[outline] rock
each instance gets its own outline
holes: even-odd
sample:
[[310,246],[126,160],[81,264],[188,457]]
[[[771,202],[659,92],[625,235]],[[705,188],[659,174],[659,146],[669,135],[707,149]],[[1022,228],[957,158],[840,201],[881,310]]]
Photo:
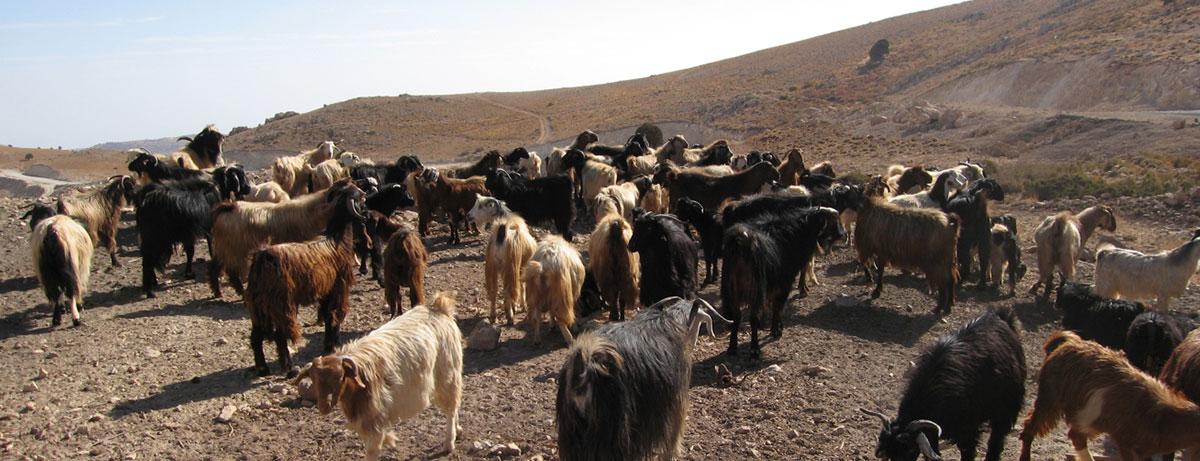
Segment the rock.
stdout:
[[764,370],[768,373],[776,373],[781,371],[781,366],[777,364],[773,364],[769,366]]
[[1181,119],[1177,119],[1172,122],[1172,128],[1176,130],[1180,130],[1186,128],[1187,125],[1186,120]]
[[88,418],[88,422],[94,422],[103,420],[106,417],[102,415],[97,413],[92,415]]
[[834,300],[834,305],[840,308],[847,308],[856,306],[859,302],[856,298],[848,296],[844,294]]
[[736,433],[741,434],[746,434],[752,431],[752,428],[749,426],[740,426],[736,431]]
[[21,412],[24,413],[32,412],[36,410],[36,404],[31,401],[27,401],[29,402],[25,402],[25,403],[21,409]]
[[146,348],[144,353],[147,358],[156,358],[162,355],[163,354],[159,351],[155,349],[151,348]]
[[880,115],[875,115],[868,118],[868,123],[873,126],[885,123],[889,120],[888,117]]
[[226,338],[222,337],[216,340],[216,345],[225,345],[229,343],[229,342]]
[[794,429],[792,429],[789,433],[789,437],[794,439],[799,437],[800,435],[799,431]]
[[497,348],[499,344],[500,334],[500,330],[495,327],[486,321],[482,321],[477,324],[468,337],[467,344],[468,349],[489,351]]
[[37,377],[35,379],[39,380],[46,379],[49,375],[46,369],[42,368],[40,369],[39,369]]
[[831,370],[825,367],[821,366],[805,366],[801,371],[805,374],[811,377],[815,377],[820,375],[829,373]]
[[473,441],[469,449],[469,453],[476,454],[484,451],[488,447],[480,441]]
[[219,414],[216,419],[217,422],[228,424],[232,422],[235,412],[237,411],[237,407],[233,405],[225,405],[221,410]]
[[287,383],[277,382],[275,383],[271,383],[268,387],[268,391],[272,393],[279,393],[286,394],[288,389]]
[[255,407],[256,408],[262,410],[269,409],[273,407],[274,405],[272,402],[268,401],[263,401],[258,403]]
[[52,351],[45,354],[45,358],[48,359],[53,359],[58,357],[60,355],[56,352]]
[[488,452],[488,457],[498,457],[506,459],[520,456],[522,450],[514,443],[510,443],[504,444],[498,444],[492,447]]
[[22,387],[22,391],[26,393],[31,393],[36,392],[40,389],[39,388],[36,383],[31,382]]
[[317,400],[316,390],[312,385],[312,381],[308,378],[304,378],[297,385],[299,394],[303,401],[314,402]]
[[760,452],[757,450],[753,448],[749,449],[751,455],[755,458],[760,458],[761,456]]
[[35,349],[31,352],[36,355],[40,355],[45,354],[45,351],[42,349]]

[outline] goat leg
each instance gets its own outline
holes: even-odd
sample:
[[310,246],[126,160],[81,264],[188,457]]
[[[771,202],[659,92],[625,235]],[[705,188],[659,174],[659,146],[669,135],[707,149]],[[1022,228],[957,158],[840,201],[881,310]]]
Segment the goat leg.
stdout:
[[253,353],[255,363],[254,368],[259,376],[266,376],[270,374],[269,369],[266,364],[265,356],[263,352],[263,341],[265,340],[266,332],[262,327],[257,325],[252,327],[250,342]]
[[279,362],[281,369],[281,373],[285,374],[288,378],[293,378],[292,367],[292,363],[288,346],[288,333],[281,328],[275,331],[274,338]]
[[56,301],[52,303],[52,326],[57,326],[61,325],[62,321],[62,316],[64,309],[60,301]]
[[194,259],[195,249],[195,242],[194,241],[189,241],[183,242],[183,247],[186,255],[184,276],[190,279],[195,277],[192,268]]

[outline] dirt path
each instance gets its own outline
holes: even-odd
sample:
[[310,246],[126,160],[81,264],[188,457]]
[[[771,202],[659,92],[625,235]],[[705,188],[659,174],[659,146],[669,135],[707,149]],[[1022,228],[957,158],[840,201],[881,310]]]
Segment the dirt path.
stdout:
[[539,135],[532,144],[541,144],[547,142],[551,133],[551,128],[549,118],[543,115],[513,106],[498,102],[477,94],[472,96],[481,101],[495,106],[504,109],[532,117],[536,118],[539,122]]

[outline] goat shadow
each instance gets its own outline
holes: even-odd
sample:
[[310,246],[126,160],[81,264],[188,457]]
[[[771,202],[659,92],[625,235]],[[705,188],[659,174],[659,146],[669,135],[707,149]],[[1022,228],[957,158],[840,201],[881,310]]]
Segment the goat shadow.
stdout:
[[[734,378],[746,379],[750,376],[755,375],[773,365],[786,363],[788,359],[767,356],[757,359],[750,357],[748,341],[746,344],[739,346],[739,356],[728,356],[723,347],[715,355],[693,364],[690,388],[703,387],[721,388],[726,387],[735,387],[738,385],[724,386],[717,368],[723,365],[731,372]],[[764,341],[760,337],[760,347],[777,340],[771,339]],[[727,337],[718,337],[720,343],[727,344]]]
[[221,398],[241,393],[256,385],[247,376],[253,372],[244,368],[231,368],[211,373],[207,375],[187,379],[163,386],[159,392],[143,398],[117,403],[108,413],[113,420],[128,416],[173,408],[191,403]]
[[[47,333],[58,328],[70,328],[69,310],[64,313],[63,326],[55,327],[50,324],[52,309],[48,302],[41,300],[29,308],[12,312],[0,318],[0,341],[19,336]],[[120,287],[106,293],[92,293],[85,296],[80,308],[81,318],[86,328],[90,311],[115,305],[135,301],[140,291],[131,287]],[[44,321],[46,325],[38,326]]]
[[6,294],[17,291],[28,291],[38,288],[39,283],[36,277],[32,276],[27,276],[25,277],[19,277],[0,281],[0,294]]
[[[168,304],[116,315],[116,318],[127,319],[173,316],[192,316],[207,317],[217,320],[234,320],[248,317],[245,309],[240,306],[240,302],[233,302],[208,298],[204,299],[196,299],[182,303]],[[140,294],[140,288],[135,292]]]
[[484,255],[464,252],[460,254],[453,256],[439,258],[429,263],[430,266],[434,266],[451,263],[460,262],[484,262]]
[[[542,344],[536,346],[533,342],[532,331],[528,329],[525,322],[519,321],[512,327],[504,326],[502,321],[498,328],[505,329],[519,329],[526,334],[522,337],[505,339],[502,335],[498,349],[490,351],[464,349],[464,375],[480,374],[490,370],[527,361],[558,350],[570,347],[560,336],[557,328],[548,322],[542,324]],[[484,318],[458,319],[460,330],[469,334]]]
[[1060,316],[1058,311],[1050,302],[1042,303],[1038,299],[1030,301],[1017,302],[1013,304],[1013,309],[1021,323],[1022,327],[1026,331],[1036,330],[1042,326],[1059,322]]
[[791,317],[796,324],[832,331],[870,341],[895,344],[912,347],[938,322],[938,317],[932,313],[934,303],[931,300],[925,313],[910,315],[862,300],[849,304],[843,301],[840,306],[837,299],[821,305],[805,315]]

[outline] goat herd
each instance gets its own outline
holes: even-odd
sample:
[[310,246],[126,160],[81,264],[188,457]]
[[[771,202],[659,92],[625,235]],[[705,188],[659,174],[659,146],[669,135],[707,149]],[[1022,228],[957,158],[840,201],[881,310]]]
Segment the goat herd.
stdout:
[[[997,289],[1004,278],[1010,295],[1025,271],[1013,216],[991,216],[988,202],[1004,200],[1003,187],[970,161],[942,171],[897,166],[858,185],[836,176],[829,162],[808,168],[800,151],[734,155],[725,141],[695,147],[678,135],[656,148],[639,133],[620,146],[601,145],[591,131],[544,157],[519,147],[506,156],[493,150],[468,168],[428,169],[413,155],[381,166],[327,142],[310,151],[274,160],[269,183],[253,184],[242,167],[222,160],[223,135],[209,126],[172,156],[130,151],[130,176],[113,177],[102,188],[61,197],[55,207],[38,204],[29,209],[34,265],[58,326],[67,307],[77,326],[94,246],[103,244],[116,267],[116,229],[125,205],[134,206],[142,264],[142,289],[149,298],[176,247],[183,246],[189,275],[197,239],[207,238],[210,254],[208,281],[214,296],[221,297],[221,275],[243,297],[250,319],[255,371],[269,375],[261,343],[273,340],[281,367],[325,414],[340,406],[373,460],[396,439],[390,427],[434,404],[449,417],[443,449],[453,451],[462,392],[463,354],[453,295],[437,292],[427,304],[424,283],[429,258],[423,242],[432,220],[444,216],[454,245],[461,228],[487,233],[484,281],[494,323],[499,295],[508,326],[523,306],[536,343],[547,315],[570,346],[557,383],[556,422],[561,459],[638,459],[677,456],[686,420],[693,347],[703,325],[729,323],[729,355],[739,354],[738,326],[748,314],[751,357],[760,355],[759,328],[769,311],[771,337],[782,336],[781,314],[794,284],[802,295],[816,279],[813,260],[846,240],[849,227],[865,276],[874,283],[872,299],[881,295],[884,267],[923,273],[939,314],[948,313],[964,280],[975,279],[981,288]],[[1030,459],[1030,444],[1065,419],[1079,459],[1088,459],[1087,440],[1108,433],[1127,461],[1200,446],[1200,332],[1186,336],[1192,320],[1167,312],[1168,300],[1181,295],[1200,260],[1200,235],[1175,250],[1153,255],[1103,245],[1096,255],[1096,287],[1071,282],[1081,248],[1096,229],[1115,230],[1117,221],[1108,207],[1047,217],[1034,232],[1042,300],[1050,296],[1055,271],[1061,274],[1056,304],[1063,314],[1063,329],[1046,341],[1038,395],[1024,428],[1021,459]],[[973,459],[983,423],[990,428],[986,460],[997,460],[1025,402],[1026,361],[1012,309],[991,310],[931,346],[918,358],[895,418],[863,409],[883,421],[876,456],[896,460],[939,459],[939,441],[954,442],[965,460]],[[371,276],[382,284],[392,319],[363,338],[339,346],[339,328],[349,309],[349,289],[369,263]],[[293,369],[288,344],[300,338],[298,306],[315,304],[324,330],[324,354],[302,369]],[[577,207],[594,215],[587,262],[571,243]],[[576,320],[606,310],[609,322],[573,337]],[[720,282],[720,312],[695,295],[703,285]],[[526,223],[552,223],[555,234],[535,240]],[[411,208],[419,215],[415,228],[396,211]],[[707,269],[703,281],[697,273],[701,252]],[[401,289],[407,287],[410,310],[402,308]],[[1151,310],[1131,300],[1156,300]]]

